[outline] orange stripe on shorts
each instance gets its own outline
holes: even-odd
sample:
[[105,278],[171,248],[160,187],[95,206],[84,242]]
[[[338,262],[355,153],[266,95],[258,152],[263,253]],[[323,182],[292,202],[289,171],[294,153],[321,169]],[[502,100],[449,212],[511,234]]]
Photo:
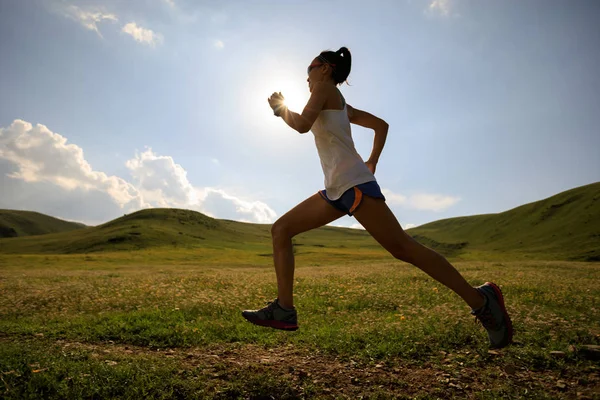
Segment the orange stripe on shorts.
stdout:
[[355,195],[354,203],[353,204],[349,211],[351,213],[353,213],[356,208],[358,207],[361,202],[363,193],[356,187],[354,187]]

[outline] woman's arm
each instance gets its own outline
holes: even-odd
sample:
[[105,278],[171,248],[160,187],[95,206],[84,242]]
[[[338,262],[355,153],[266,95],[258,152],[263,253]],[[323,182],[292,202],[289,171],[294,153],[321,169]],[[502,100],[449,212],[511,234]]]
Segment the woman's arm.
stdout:
[[[300,133],[304,133],[308,132],[314,123],[323,107],[327,98],[327,93],[326,86],[320,83],[315,83],[310,99],[301,114],[288,110],[287,107],[283,107],[280,112],[280,115],[285,122],[293,129]],[[269,98],[269,103],[274,110],[278,107],[277,98],[273,98],[275,94]]]
[[373,174],[374,172],[375,166],[378,162],[385,143],[389,126],[385,121],[367,112],[354,108],[347,104],[347,109],[350,122],[354,124],[368,128],[373,129],[375,133],[373,148],[370,156],[366,164],[373,164]]

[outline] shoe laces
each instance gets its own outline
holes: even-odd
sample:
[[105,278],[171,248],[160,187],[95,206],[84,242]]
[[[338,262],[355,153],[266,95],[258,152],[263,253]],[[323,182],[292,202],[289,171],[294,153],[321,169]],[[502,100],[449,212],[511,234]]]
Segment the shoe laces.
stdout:
[[277,300],[274,300],[270,302],[265,303],[268,305],[266,307],[261,310],[265,312],[265,313],[269,319],[272,319],[274,310],[278,307],[278,303]]
[[479,314],[475,316],[475,321],[479,320],[483,326],[484,328],[493,330],[497,328],[497,323],[495,319],[492,314],[491,310],[489,307],[485,307],[480,314]]

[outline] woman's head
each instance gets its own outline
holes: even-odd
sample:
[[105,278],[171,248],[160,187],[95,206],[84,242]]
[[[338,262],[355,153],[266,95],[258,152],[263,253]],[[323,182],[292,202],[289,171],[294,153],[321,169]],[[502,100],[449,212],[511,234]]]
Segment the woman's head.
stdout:
[[312,84],[315,82],[331,80],[337,85],[346,81],[351,69],[351,55],[349,51],[346,47],[342,47],[337,51],[324,51],[312,61],[308,68],[308,79],[309,87],[312,91]]

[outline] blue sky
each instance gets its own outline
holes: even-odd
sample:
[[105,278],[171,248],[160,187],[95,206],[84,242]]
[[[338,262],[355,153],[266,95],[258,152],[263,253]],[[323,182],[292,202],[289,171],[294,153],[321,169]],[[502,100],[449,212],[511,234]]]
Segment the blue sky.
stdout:
[[[305,68],[320,51],[348,46],[354,59],[349,84],[340,87],[349,104],[377,115],[389,122],[390,130],[376,175],[392,209],[404,228],[447,217],[499,212],[570,189],[600,180],[600,52],[596,43],[600,43],[600,2],[555,0],[482,2],[473,0],[339,1],[216,1],[160,0],[112,1],[0,0],[0,208],[33,210],[94,225],[144,207],[177,207],[194,209],[219,218],[268,223],[323,187],[323,176],[311,133],[300,135],[273,116],[266,99],[273,91],[281,91],[299,113],[309,95]],[[355,126],[352,133],[359,153],[367,159],[374,138],[370,131]],[[353,226],[357,221],[345,216],[333,225]]]

